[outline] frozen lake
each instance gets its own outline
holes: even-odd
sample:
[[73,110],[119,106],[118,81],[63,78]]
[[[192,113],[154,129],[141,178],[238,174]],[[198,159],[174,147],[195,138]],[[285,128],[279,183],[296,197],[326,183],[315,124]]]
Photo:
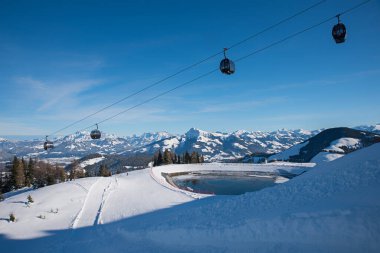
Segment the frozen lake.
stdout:
[[172,176],[172,181],[178,188],[199,193],[221,195],[238,195],[243,194],[247,192],[251,192],[260,190],[264,188],[269,187],[276,185],[275,181],[275,177],[269,176],[241,175],[234,175],[212,174],[188,174],[186,175]]

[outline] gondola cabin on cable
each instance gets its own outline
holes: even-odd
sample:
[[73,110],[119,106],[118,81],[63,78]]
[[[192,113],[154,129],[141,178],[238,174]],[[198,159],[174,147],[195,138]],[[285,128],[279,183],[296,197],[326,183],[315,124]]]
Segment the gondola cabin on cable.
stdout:
[[226,52],[227,48],[224,48],[224,57],[225,57],[220,63],[220,71],[225,74],[229,75],[234,73],[235,71],[235,64],[231,60],[226,57]]
[[46,141],[45,141],[43,146],[44,148],[44,150],[46,150],[54,148],[53,142],[49,141],[47,137],[49,136],[46,136]]
[[332,35],[336,43],[341,43],[345,42],[346,32],[346,28],[344,24],[340,22],[340,15],[337,15],[338,20],[338,24],[335,25],[332,30]]
[[97,128],[91,131],[90,135],[91,139],[100,139],[101,137],[101,133],[98,129],[98,124],[96,124],[96,126]]

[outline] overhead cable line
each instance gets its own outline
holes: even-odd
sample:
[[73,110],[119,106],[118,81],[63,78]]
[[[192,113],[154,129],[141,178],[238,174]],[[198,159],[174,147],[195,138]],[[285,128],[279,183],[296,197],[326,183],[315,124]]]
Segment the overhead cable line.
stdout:
[[[178,89],[188,85],[198,80],[210,75],[215,72],[216,72],[220,69],[216,68],[191,80],[174,87],[174,88],[170,89],[150,98],[139,103],[122,111],[111,116],[97,123],[100,124],[112,119],[133,109],[140,106],[150,102],[171,92]],[[236,62],[242,61],[252,56],[268,49],[284,42],[293,38],[306,32],[322,25],[336,18],[336,15],[332,16],[319,22],[304,29],[285,37],[266,46],[256,50],[248,54],[237,59]],[[367,0],[340,13],[339,15],[345,14],[354,10],[371,1],[372,0]],[[97,124],[94,124],[85,128],[79,131],[83,131],[92,127]]]
[[[135,96],[168,80],[201,64],[219,55],[224,53],[224,49],[207,57],[178,71],[143,88],[123,98],[88,115],[50,134],[50,136],[54,135],[63,131],[91,117],[112,107],[130,98]],[[318,6],[327,1],[328,0],[322,0],[280,21],[272,25],[267,27],[260,31],[247,37],[244,39],[233,44],[226,49],[231,49],[237,47],[246,42],[274,28],[293,19],[298,16]]]

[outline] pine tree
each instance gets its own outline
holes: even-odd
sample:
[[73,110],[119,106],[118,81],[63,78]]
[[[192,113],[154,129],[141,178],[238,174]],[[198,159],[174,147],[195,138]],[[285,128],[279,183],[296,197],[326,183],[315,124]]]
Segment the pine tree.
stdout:
[[30,186],[29,180],[27,179],[28,169],[28,165],[26,161],[25,161],[23,157],[22,156],[21,162],[23,165],[23,169],[25,178],[24,185],[26,186]]
[[21,188],[25,186],[25,181],[24,166],[22,162],[15,156],[13,162],[12,171],[11,169],[12,175],[12,183],[14,187],[15,188],[17,189]]
[[25,185],[29,187],[34,184],[34,162],[31,157],[30,159],[29,157],[29,162],[27,164],[26,169],[27,167],[25,174]]
[[184,163],[187,164],[191,163],[191,158],[190,154],[186,151],[185,156]]
[[27,200],[28,203],[34,203],[34,201],[31,195],[28,195]]
[[74,169],[72,167],[71,170],[69,172],[69,180],[71,181],[75,179],[76,179],[76,174]]
[[0,202],[4,200],[4,197],[0,188]]
[[172,160],[170,151],[167,149],[165,149],[163,159],[163,163],[167,165],[168,164],[172,164]]
[[157,166],[158,166],[162,165],[163,161],[163,159],[162,154],[160,149],[158,154],[157,161]]
[[191,156],[190,160],[191,159],[190,163],[198,163],[197,156],[197,154],[194,150],[191,155]]
[[103,164],[100,166],[99,173],[98,175],[104,177],[106,177],[111,176],[111,172],[108,169],[107,165]]
[[158,157],[158,153],[155,153],[153,159],[153,164],[154,168],[156,166],[158,166],[157,163]]
[[15,215],[12,213],[10,213],[9,216],[9,221],[11,222],[15,222],[16,220]]

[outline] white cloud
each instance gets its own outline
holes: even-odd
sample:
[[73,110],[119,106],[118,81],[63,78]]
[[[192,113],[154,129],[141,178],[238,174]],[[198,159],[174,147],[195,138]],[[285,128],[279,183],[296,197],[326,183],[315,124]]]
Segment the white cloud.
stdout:
[[42,104],[35,110],[40,111],[44,111],[50,108],[59,104],[76,103],[77,95],[84,91],[89,90],[94,87],[102,84],[102,80],[89,80],[71,81],[66,82],[62,81],[57,82],[55,81],[43,81],[39,80],[29,77],[19,77],[14,79],[17,84],[22,86],[23,89],[27,94],[42,102]]

